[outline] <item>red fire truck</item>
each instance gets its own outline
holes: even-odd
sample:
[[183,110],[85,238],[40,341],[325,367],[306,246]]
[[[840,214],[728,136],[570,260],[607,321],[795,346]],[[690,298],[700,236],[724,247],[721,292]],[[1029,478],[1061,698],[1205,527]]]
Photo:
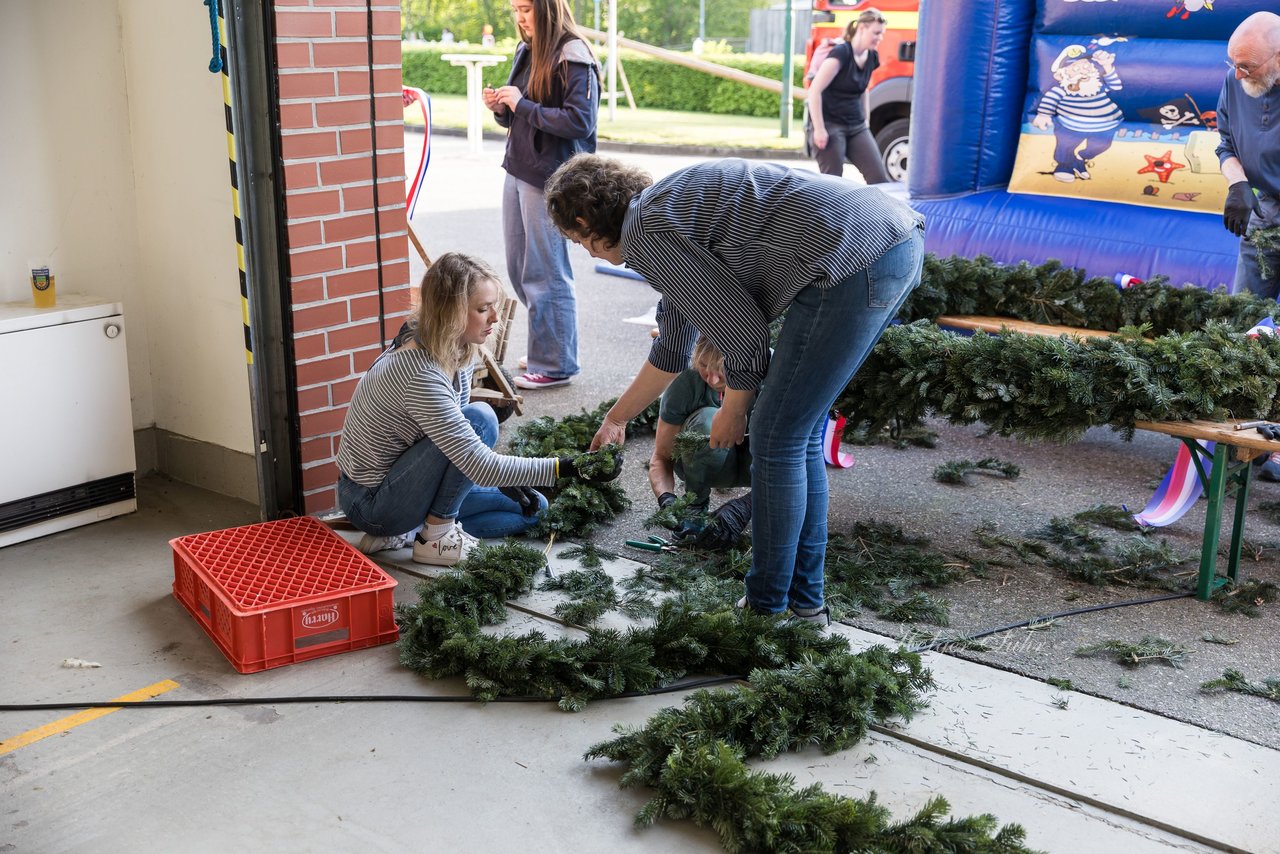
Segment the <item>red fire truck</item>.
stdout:
[[850,21],[870,7],[879,10],[887,20],[885,36],[878,49],[881,64],[872,77],[869,91],[870,129],[881,152],[887,172],[893,180],[902,181],[906,179],[909,149],[909,118],[911,106],[917,23],[920,0],[850,0],[846,2],[814,0],[812,28],[806,47],[806,82],[814,52],[825,39],[840,39]]

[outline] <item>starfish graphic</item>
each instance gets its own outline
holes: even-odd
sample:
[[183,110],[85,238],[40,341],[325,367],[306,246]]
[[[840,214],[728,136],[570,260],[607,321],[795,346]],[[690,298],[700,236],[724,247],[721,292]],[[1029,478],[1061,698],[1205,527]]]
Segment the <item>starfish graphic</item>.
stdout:
[[1171,161],[1172,150],[1167,150],[1165,154],[1157,158],[1150,155],[1143,155],[1147,162],[1145,167],[1138,169],[1136,174],[1153,173],[1159,178],[1161,183],[1167,183],[1173,171],[1177,169],[1185,168],[1185,164],[1181,164]]

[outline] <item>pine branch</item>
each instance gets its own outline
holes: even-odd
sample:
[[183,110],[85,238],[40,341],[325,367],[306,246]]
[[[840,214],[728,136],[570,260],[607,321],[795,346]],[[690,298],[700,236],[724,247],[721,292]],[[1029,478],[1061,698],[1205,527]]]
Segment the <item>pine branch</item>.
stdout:
[[1225,613],[1240,613],[1252,618],[1261,617],[1261,606],[1275,601],[1280,595],[1280,590],[1275,583],[1251,579],[1241,584],[1228,584],[1218,588],[1214,591],[1211,598]]
[[1147,636],[1137,643],[1117,640],[1110,640],[1095,644],[1078,648],[1075,652],[1076,656],[1087,657],[1104,654],[1109,656],[1122,665],[1133,668],[1154,661],[1162,661],[1177,669],[1181,669],[1183,663],[1192,651],[1180,645],[1154,636]]
[[1273,274],[1267,259],[1267,253],[1280,250],[1280,226],[1273,226],[1268,228],[1256,228],[1250,231],[1245,239],[1256,247],[1257,251],[1256,256],[1261,276],[1265,279],[1270,278]]
[[1121,506],[1099,504],[1077,513],[1072,517],[1076,522],[1106,527],[1121,531],[1141,533],[1145,535],[1152,530],[1138,525],[1135,521],[1131,512]]
[[1205,682],[1200,686],[1200,690],[1205,693],[1210,693],[1223,690],[1228,690],[1249,695],[1256,696],[1276,702],[1280,702],[1280,678],[1268,678],[1260,683],[1254,683],[1250,681],[1241,673],[1233,669],[1227,669],[1221,678]]
[[696,455],[709,449],[709,434],[696,430],[685,429],[676,435],[673,445],[672,456],[673,461],[678,462],[685,466],[689,466]]
[[578,545],[574,545],[561,550],[557,556],[563,559],[577,559],[582,567],[586,569],[597,569],[602,567],[604,561],[612,561],[618,558],[618,554],[607,550],[590,541],[586,541]]
[[932,478],[941,483],[967,485],[966,475],[973,473],[983,473],[1011,480],[1020,477],[1021,469],[1017,464],[1000,460],[994,457],[987,457],[976,462],[966,459],[949,461],[935,468]]

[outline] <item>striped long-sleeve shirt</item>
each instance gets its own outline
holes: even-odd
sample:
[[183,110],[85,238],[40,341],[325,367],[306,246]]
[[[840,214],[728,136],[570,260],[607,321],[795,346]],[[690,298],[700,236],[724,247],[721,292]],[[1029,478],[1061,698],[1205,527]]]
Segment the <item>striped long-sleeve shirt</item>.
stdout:
[[555,459],[521,458],[498,454],[484,444],[461,412],[461,403],[470,397],[472,366],[458,372],[455,383],[423,350],[392,346],[377,359],[359,382],[345,418],[337,461],[340,471],[356,483],[373,488],[382,483],[393,464],[412,446],[425,437],[431,440],[461,473],[479,486],[548,485],[555,483]]
[[1103,86],[1096,95],[1084,97],[1069,93],[1060,86],[1054,86],[1044,93],[1037,109],[1038,116],[1057,117],[1058,122],[1066,129],[1085,134],[1105,133],[1114,130],[1123,120],[1123,113],[1110,96],[1110,92],[1122,90],[1122,83],[1115,71],[1102,77]]
[[781,315],[805,286],[830,287],[867,268],[919,226],[923,219],[906,205],[876,189],[839,178],[731,158],[700,164],[672,173],[632,199],[622,226],[620,248],[623,259],[661,294],[656,317],[660,333],[650,352],[649,362],[663,371],[677,373],[687,367],[690,350],[699,331],[716,344],[725,357],[725,379],[731,388],[754,391],[763,381],[769,362],[769,322]]

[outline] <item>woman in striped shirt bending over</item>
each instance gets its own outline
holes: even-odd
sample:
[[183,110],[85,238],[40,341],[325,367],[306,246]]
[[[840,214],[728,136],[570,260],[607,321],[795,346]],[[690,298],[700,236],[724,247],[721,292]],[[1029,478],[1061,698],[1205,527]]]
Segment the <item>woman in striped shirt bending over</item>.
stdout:
[[[923,256],[923,222],[909,207],[873,188],[830,176],[737,160],[713,161],[682,169],[654,184],[646,173],[600,155],[577,155],[551,177],[545,191],[549,212],[559,229],[595,257],[635,269],[661,296],[657,312],[659,335],[635,379],[609,411],[592,444],[623,443],[626,423],[657,398],[684,366],[699,330],[724,353],[727,388],[710,433],[711,448],[734,448],[747,432],[747,411],[758,390],[749,430],[752,461],[752,562],[741,607],[828,623],[823,591],[828,489],[820,436],[829,410],[920,278]],[[788,313],[771,358],[769,322]]]
[[479,348],[497,325],[501,287],[494,272],[481,261],[456,253],[445,253],[423,275],[415,312],[400,334],[359,381],[345,419],[337,461],[340,470],[338,500],[349,520],[365,534],[358,547],[366,553],[411,546],[414,562],[450,567],[464,559],[479,539],[520,534],[533,525],[547,501],[533,486],[552,486],[559,477],[578,477],[571,459],[506,457],[491,450],[498,438],[498,422],[490,406],[467,403]]

